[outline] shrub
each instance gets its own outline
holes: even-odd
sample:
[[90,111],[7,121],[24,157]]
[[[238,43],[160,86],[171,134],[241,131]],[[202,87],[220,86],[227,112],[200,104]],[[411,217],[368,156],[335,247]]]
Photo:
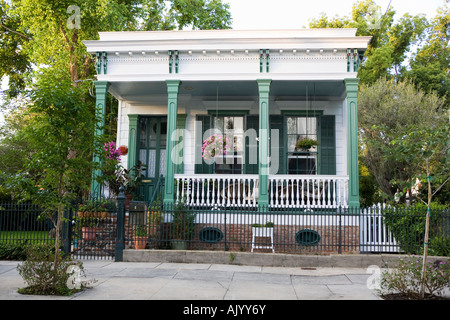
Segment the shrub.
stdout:
[[0,260],[9,260],[22,261],[26,259],[26,249],[27,245],[26,242],[20,242],[18,243],[0,243]]
[[[400,206],[393,208],[389,208],[383,209],[383,215],[385,223],[393,234],[402,251],[412,254],[422,254],[423,248],[425,231],[426,213],[427,209],[425,205],[416,205],[414,207],[404,208]],[[431,211],[429,241],[429,250],[433,255],[448,256],[449,254],[448,246],[450,239],[450,211],[445,209],[444,207],[432,206]]]
[[[382,273],[382,277],[380,285],[381,294],[385,296],[391,294],[399,294],[409,299],[420,299],[422,276],[422,268],[423,262],[422,257],[410,256],[404,259],[400,259],[398,264],[394,269],[390,269]],[[450,285],[450,260],[442,261],[437,260],[434,262],[427,261],[426,267],[427,269],[427,275],[425,285],[425,297],[439,296],[446,287]]]
[[25,294],[44,295],[70,295],[82,289],[82,286],[70,285],[69,279],[77,272],[84,274],[84,270],[81,262],[76,262],[72,260],[60,251],[55,254],[53,246],[43,245],[29,245],[26,251],[28,259],[17,267],[20,274],[26,283],[27,287],[19,289],[19,293]]

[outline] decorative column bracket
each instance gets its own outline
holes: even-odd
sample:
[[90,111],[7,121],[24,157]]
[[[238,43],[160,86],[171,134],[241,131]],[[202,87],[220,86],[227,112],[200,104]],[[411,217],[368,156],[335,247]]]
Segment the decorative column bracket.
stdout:
[[264,71],[264,66],[265,64],[266,73],[269,73],[270,57],[270,50],[268,49],[260,49],[260,73],[263,73]]
[[361,62],[361,55],[359,54],[357,49],[347,49],[347,72],[351,72],[351,62],[353,59],[353,72],[358,72],[359,67]]
[[107,74],[107,52],[96,52],[96,57],[95,66],[97,74],[101,74],[102,70],[102,66],[103,68],[103,74]]
[[179,66],[179,54],[178,50],[169,50],[168,54],[169,56],[169,73],[172,74],[174,70],[173,70],[175,66],[175,74],[178,74]]

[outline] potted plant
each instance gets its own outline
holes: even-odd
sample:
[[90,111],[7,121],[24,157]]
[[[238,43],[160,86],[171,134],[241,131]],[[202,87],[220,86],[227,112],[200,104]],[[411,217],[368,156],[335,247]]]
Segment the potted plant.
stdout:
[[136,229],[135,230],[135,238],[134,236],[135,249],[145,249],[147,243],[148,237],[146,225],[138,225]]
[[309,151],[312,147],[317,146],[319,145],[318,141],[313,139],[308,139],[304,138],[306,139],[301,139],[297,141],[296,145],[296,149],[304,151]]
[[117,194],[121,185],[125,188],[126,202],[126,207],[128,210],[129,203],[133,198],[141,183],[141,179],[144,175],[144,171],[146,170],[146,166],[140,161],[136,165],[129,169],[122,168],[116,172],[116,177],[114,181],[111,185],[116,189]]
[[80,204],[78,210],[78,215],[79,217],[90,218],[104,218],[108,216],[108,212],[114,207],[114,204],[110,201],[106,200],[102,199],[104,200],[90,200],[85,202],[84,204]]
[[172,248],[178,250],[186,250],[189,239],[190,241],[194,237],[195,229],[195,220],[196,216],[194,212],[190,212],[188,208],[182,200],[176,204],[172,213],[172,223],[171,228],[172,244]]
[[148,218],[149,224],[149,233],[151,237],[155,236],[159,230],[160,226],[164,219],[162,202],[160,196],[158,196],[158,198],[151,205],[148,211],[147,220]]
[[81,240],[92,241],[96,239],[97,228],[99,222],[99,218],[87,217],[77,217],[76,219],[78,226],[80,226],[78,230],[80,231],[81,229]]

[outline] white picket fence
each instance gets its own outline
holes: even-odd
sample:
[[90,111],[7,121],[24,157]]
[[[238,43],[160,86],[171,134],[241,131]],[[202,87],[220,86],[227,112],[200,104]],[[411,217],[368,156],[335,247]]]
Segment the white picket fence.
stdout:
[[377,205],[370,208],[361,209],[360,220],[360,252],[387,252],[396,253],[400,251],[397,243],[389,229],[384,223],[381,211],[382,207],[381,205]]

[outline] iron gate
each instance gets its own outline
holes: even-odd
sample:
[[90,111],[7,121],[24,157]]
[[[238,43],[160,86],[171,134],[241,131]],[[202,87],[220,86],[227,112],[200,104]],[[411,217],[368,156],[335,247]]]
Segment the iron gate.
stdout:
[[123,232],[125,197],[120,197],[115,201],[115,205],[107,211],[91,213],[87,214],[76,210],[70,212],[66,225],[66,232],[65,251],[70,253],[74,259],[85,259],[114,260],[119,261],[122,259],[123,241]]

